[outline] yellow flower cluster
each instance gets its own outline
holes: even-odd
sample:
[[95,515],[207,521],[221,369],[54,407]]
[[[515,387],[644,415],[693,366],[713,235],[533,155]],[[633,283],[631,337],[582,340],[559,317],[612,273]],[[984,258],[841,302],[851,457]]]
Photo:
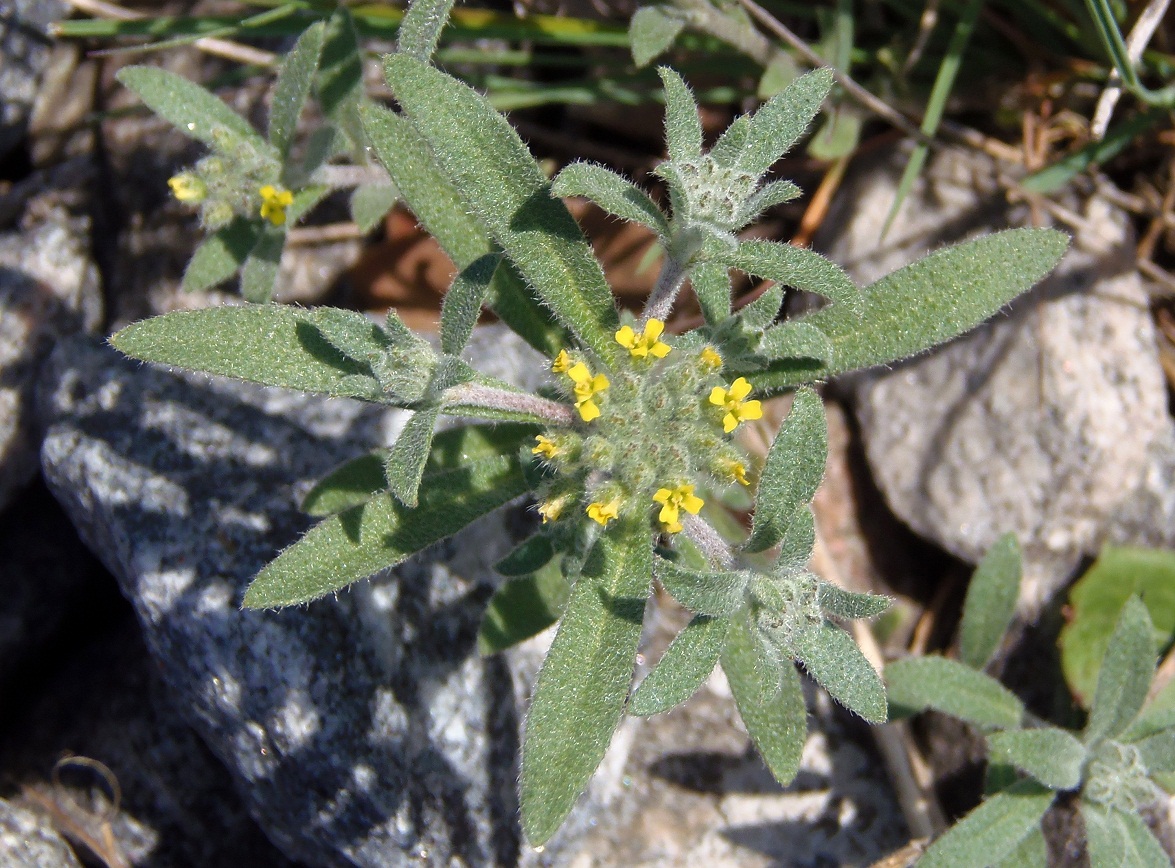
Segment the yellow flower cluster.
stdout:
[[704,504],[703,499],[695,495],[693,485],[681,484],[672,489],[661,488],[652,496],[655,502],[662,504],[658,517],[665,531],[669,533],[677,533],[683,531],[683,526],[680,521],[680,511],[683,510],[692,515],[697,515]]
[[762,418],[761,402],[757,400],[745,400],[752,390],[751,384],[744,377],[739,377],[731,385],[729,389],[714,387],[709,397],[709,403],[725,410],[723,421],[724,432],[731,433],[743,421],[756,420]]
[[651,319],[645,325],[643,333],[638,336],[632,327],[625,325],[615,333],[615,338],[618,343],[629,350],[631,357],[641,359],[651,356],[658,358],[663,358],[670,352],[671,347],[659,339],[664,330],[665,326],[661,320]]
[[264,185],[259,191],[262,201],[259,215],[275,226],[285,225],[287,208],[293,203],[293,194],[287,190],[281,190],[271,185]]
[[576,407],[583,421],[590,422],[599,417],[601,412],[595,398],[609,388],[611,381],[603,374],[592,375],[586,364],[581,362],[574,365],[567,370],[567,374],[574,384],[574,391],[576,399]]

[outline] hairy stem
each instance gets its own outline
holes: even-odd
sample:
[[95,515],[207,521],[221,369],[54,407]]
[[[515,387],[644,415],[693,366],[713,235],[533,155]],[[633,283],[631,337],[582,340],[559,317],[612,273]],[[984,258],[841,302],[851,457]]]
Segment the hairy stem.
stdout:
[[465,383],[447,389],[443,394],[445,404],[450,407],[455,406],[479,407],[491,410],[526,413],[541,418],[554,425],[571,426],[575,420],[573,408],[568,405],[527,393],[515,392],[475,383]]
[[650,319],[667,320],[677,296],[687,275],[687,270],[682,262],[667,254],[662,270],[646,304],[640,320],[642,325]]
[[681,519],[685,535],[694,543],[713,566],[723,569],[731,569],[734,564],[734,555],[730,546],[707,521],[699,517],[688,514],[682,514]]

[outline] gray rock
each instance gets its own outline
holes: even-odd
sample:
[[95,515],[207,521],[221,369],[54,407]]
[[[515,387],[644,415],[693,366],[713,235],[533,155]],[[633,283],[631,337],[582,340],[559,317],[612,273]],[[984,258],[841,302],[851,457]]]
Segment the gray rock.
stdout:
[[31,403],[37,372],[56,341],[66,335],[97,328],[101,319],[101,300],[97,270],[89,258],[85,236],[87,221],[74,217],[48,193],[27,204],[24,229],[0,235],[0,509],[8,503],[16,491],[29,482],[37,472],[37,438],[31,414]]
[[[1082,557],[1096,550],[1108,533],[1115,514],[1147,480],[1156,442],[1172,437],[1145,291],[1132,264],[1127,216],[1094,196],[1084,206],[1085,225],[1055,273],[991,322],[929,355],[856,379],[855,396],[869,464],[893,511],[913,528],[964,559],[974,563],[1002,532],[1016,531],[1025,550],[1025,581],[1021,603],[1031,612],[1061,585]],[[825,242],[828,253],[865,284],[940,245],[1023,222],[1020,212],[1008,208],[994,185],[995,165],[968,153],[946,152],[932,162],[925,176],[905,203],[888,240],[879,243],[880,227],[895,191],[900,164],[866,167],[844,192],[845,206],[854,208],[853,217],[826,221],[836,228]],[[1171,499],[1171,481],[1150,473],[1150,484],[1165,490]]]
[[0,864],[11,866],[34,866],[38,868],[82,868],[69,845],[61,838],[43,816],[6,800],[0,800]]
[[0,57],[4,58],[0,66],[0,158],[12,149],[24,136],[26,124],[36,96],[39,77],[49,53],[50,38],[48,34],[48,26],[63,15],[66,5],[58,0],[0,0]]
[[337,463],[380,443],[383,413],[349,401],[321,399],[199,376],[175,374],[119,359],[114,352],[80,340],[63,344],[50,360],[42,381],[41,406],[46,432],[41,458],[48,482],[89,545],[115,574],[142,623],[149,649],[182,713],[231,773],[249,811],[284,854],[312,865],[508,865],[518,857],[516,777],[519,713],[509,667],[503,659],[479,660],[473,652],[478,621],[492,582],[488,566],[513,544],[501,513],[398,570],[306,607],[278,612],[239,611],[241,595],[252,576],[309,523],[296,507],[298,494]]

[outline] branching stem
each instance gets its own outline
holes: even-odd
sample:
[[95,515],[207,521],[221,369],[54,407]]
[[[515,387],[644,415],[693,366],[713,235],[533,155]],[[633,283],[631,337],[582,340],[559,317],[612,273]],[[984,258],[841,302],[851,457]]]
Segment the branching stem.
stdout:
[[543,419],[554,425],[569,426],[576,420],[573,408],[568,405],[527,393],[515,392],[475,383],[464,383],[447,389],[443,394],[444,401],[447,406],[463,406],[480,407],[492,410],[526,413]]

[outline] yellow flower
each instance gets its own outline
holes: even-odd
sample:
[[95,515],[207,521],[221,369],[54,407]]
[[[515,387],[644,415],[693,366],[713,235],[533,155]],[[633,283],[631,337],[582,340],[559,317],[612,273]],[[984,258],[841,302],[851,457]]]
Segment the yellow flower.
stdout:
[[202,179],[192,173],[184,172],[169,178],[168,184],[175,199],[181,202],[192,203],[203,201],[207,194],[207,188]]
[[260,212],[261,217],[268,220],[273,226],[283,226],[286,221],[286,209],[293,203],[293,195],[290,191],[277,189],[272,185],[264,185],[259,191],[262,201]]
[[566,349],[561,349],[555,358],[552,362],[551,367],[552,372],[557,373],[562,373],[568,371],[571,366],[571,362]]
[[728,390],[721,387],[714,387],[709,397],[709,403],[722,408],[726,411],[723,420],[724,432],[731,433],[742,421],[755,420],[762,417],[761,402],[757,400],[745,401],[752,389],[751,385],[744,377],[739,377],[733,382]]
[[586,509],[587,516],[605,527],[612,520],[617,518],[619,509],[621,502],[619,499],[614,499],[606,503],[598,501],[590,504]]
[[557,520],[562,513],[568,497],[564,496],[549,500],[538,505],[537,510],[541,517],[543,524]]
[[542,435],[537,435],[536,438],[537,445],[531,449],[532,454],[540,455],[545,459],[551,459],[559,452],[558,448],[553,441]]
[[664,330],[664,323],[656,319],[650,319],[646,324],[642,335],[638,336],[630,326],[625,325],[615,333],[615,338],[618,343],[629,350],[630,354],[633,358],[645,358],[650,355],[659,358],[664,358],[672,348],[658,339]]
[[731,461],[726,464],[726,469],[735,480],[740,484],[744,486],[749,486],[750,482],[746,475],[746,468],[743,463],[735,461]]
[[567,370],[567,374],[574,383],[574,391],[576,398],[576,407],[583,421],[589,422],[600,416],[600,410],[594,398],[609,388],[610,382],[604,374],[597,374],[593,376],[587,366],[581,362]]
[[700,353],[700,361],[706,366],[715,370],[720,369],[723,364],[723,360],[720,354],[712,347],[706,345]]
[[665,531],[669,533],[677,533],[682,531],[683,527],[679,520],[682,508],[691,515],[696,515],[705,502],[694,494],[694,485],[681,484],[673,489],[660,488],[652,497],[655,502],[662,504],[658,517]]

